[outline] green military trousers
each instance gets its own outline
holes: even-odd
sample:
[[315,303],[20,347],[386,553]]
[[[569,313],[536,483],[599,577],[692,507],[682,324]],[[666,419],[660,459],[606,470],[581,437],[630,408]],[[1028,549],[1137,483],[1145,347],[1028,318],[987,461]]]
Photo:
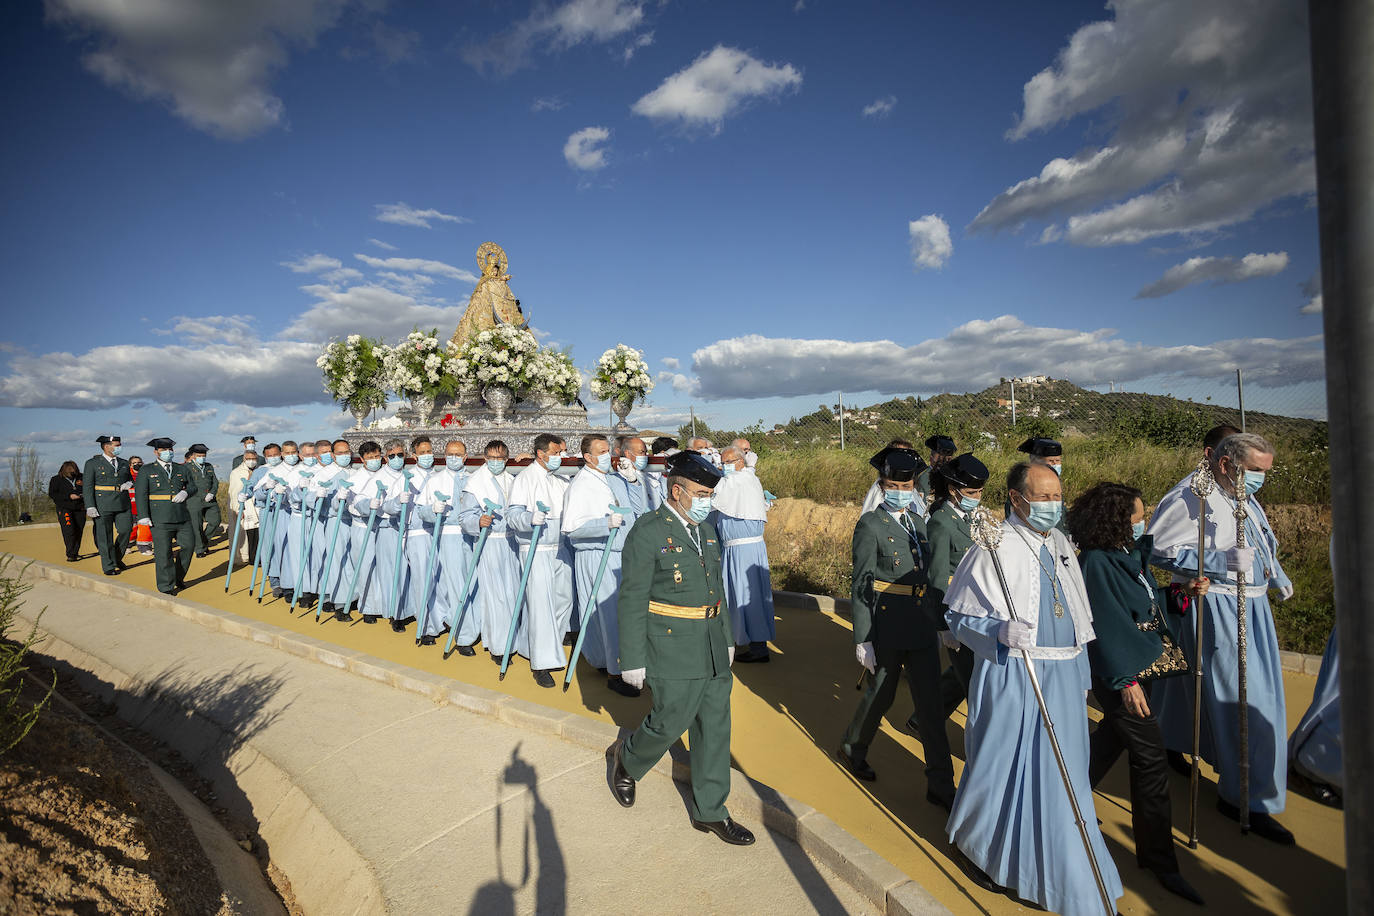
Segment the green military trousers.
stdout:
[[94,538],[100,554],[103,572],[113,573],[123,562],[124,555],[128,548],[133,525],[132,511],[111,512],[101,511],[96,519],[91,519],[94,529]]
[[209,540],[218,529],[222,522],[221,514],[217,501],[204,504],[202,495],[198,494],[188,500],[188,504],[200,501],[200,506],[188,506],[188,511],[191,516],[192,531],[195,552],[199,554],[208,551]]
[[695,679],[660,679],[649,675],[646,681],[653,693],[653,704],[649,714],[623,745],[622,762],[628,774],[637,781],[642,779],[684,732],[688,734],[694,818],[699,821],[712,822],[724,820],[729,816],[725,805],[730,789],[731,694],[733,678],[728,669],[714,677]]
[[875,644],[876,673],[866,676],[866,689],[844,737],[843,746],[846,753],[855,761],[865,761],[870,743],[877,732],[882,718],[894,701],[902,673],[905,668],[922,742],[928,791],[952,801],[954,793],[953,770],[940,693],[941,660],[938,643],[922,649],[886,650]]
[[[191,563],[194,525],[193,521],[177,522],[155,522],[152,529],[157,587],[160,592],[170,593],[183,583]],[[174,558],[173,551],[174,543],[179,549]]]

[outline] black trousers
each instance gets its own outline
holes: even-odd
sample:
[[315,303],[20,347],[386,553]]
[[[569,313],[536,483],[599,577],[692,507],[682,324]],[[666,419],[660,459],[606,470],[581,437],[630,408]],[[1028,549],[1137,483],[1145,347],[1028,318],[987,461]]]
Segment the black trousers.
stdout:
[[59,508],[57,514],[65,547],[67,559],[74,560],[79,556],[82,537],[87,517],[84,509],[71,510]]
[[965,646],[950,654],[951,663],[941,675],[939,688],[945,719],[953,714],[962,702],[966,700],[974,662],[974,653]]
[[1171,834],[1171,818],[1166,751],[1160,727],[1154,713],[1144,718],[1136,717],[1123,705],[1120,692],[1093,678],[1093,691],[1105,716],[1091,734],[1089,773],[1091,785],[1095,788],[1124,750],[1128,755],[1129,776],[1133,831],[1135,836],[1137,861],[1140,866],[1160,873],[1173,873],[1179,870]]

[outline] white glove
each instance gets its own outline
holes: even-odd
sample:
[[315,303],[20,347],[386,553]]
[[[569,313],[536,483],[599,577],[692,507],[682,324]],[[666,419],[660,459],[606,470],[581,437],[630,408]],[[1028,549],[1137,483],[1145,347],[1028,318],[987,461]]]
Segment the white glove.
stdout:
[[279,496],[287,494],[287,488],[285,484],[278,484],[274,489],[274,492]]
[[132,490],[134,486],[134,482],[130,481],[127,481],[120,485],[120,490],[128,492],[126,491]]
[[639,479],[638,472],[632,460],[626,457],[618,459],[617,467],[620,474],[627,482],[634,483]]
[[856,660],[866,669],[871,673],[876,673],[876,659],[872,642],[868,641],[856,645],[855,650]]
[[645,667],[621,672],[621,677],[624,682],[637,689],[641,689],[645,686],[646,672]]
[[1254,568],[1255,548],[1249,547],[1234,547],[1223,552],[1226,560],[1226,568],[1232,573],[1243,572],[1248,575]]
[[186,501],[187,497],[187,492],[183,489],[171,498],[171,503],[182,503]]
[[1035,638],[1030,626],[1022,620],[1006,620],[1000,625],[997,638],[1002,643],[1010,648],[1017,649],[1027,649],[1035,647]]
[[548,515],[542,511],[536,510],[531,513],[531,524],[534,528],[545,524]]
[[939,638],[942,645],[950,651],[956,651],[961,648],[961,644],[950,629],[939,630]]
[[240,504],[244,504],[248,501],[250,494],[246,491],[241,491],[237,498],[237,500]]
[[728,651],[729,664],[732,666],[735,655],[736,649],[734,645],[727,647]]
[[750,451],[745,454],[744,459],[747,468],[754,468],[757,464],[758,458],[756,453]]
[[215,494],[206,493],[203,500],[207,503],[212,502],[215,498]]
[[1294,589],[1292,585],[1287,585],[1279,588],[1278,591],[1280,600],[1286,602],[1294,595]]
[[396,502],[400,505],[404,506],[410,503],[413,497],[412,493],[407,489],[400,493],[396,498]]
[[447,505],[446,501],[437,499],[432,503],[432,511],[436,516],[444,512]]
[[150,518],[145,517],[138,520],[137,524],[141,526],[145,526],[152,527],[152,523]]
[[380,509],[383,501],[379,498],[374,498],[370,501],[369,508],[373,511],[381,510]]
[[95,518],[99,517],[99,511],[94,507],[89,507],[86,509],[86,513],[89,518]]
[[350,487],[345,487],[337,492],[337,497],[346,502],[351,502],[354,495]]
[[624,516],[619,513],[611,513],[608,518],[608,526],[612,529],[617,529],[623,526],[625,521]]

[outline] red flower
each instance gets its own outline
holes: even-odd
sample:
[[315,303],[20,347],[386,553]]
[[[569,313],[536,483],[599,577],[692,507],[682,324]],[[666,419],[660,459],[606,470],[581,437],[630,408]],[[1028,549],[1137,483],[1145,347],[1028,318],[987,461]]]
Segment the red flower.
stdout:
[[447,413],[440,422],[440,427],[446,428],[451,425],[454,421],[453,413]]

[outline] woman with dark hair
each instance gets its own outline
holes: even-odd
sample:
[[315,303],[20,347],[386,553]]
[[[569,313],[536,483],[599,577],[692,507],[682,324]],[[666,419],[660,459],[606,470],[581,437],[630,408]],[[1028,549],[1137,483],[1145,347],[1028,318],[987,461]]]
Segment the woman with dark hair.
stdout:
[[[1162,733],[1141,682],[1151,677],[1187,673],[1179,655],[1166,655],[1166,646],[1175,646],[1164,612],[1166,598],[1147,568],[1153,539],[1145,534],[1145,511],[1140,491],[1124,484],[1098,483],[1079,497],[1067,513],[1067,528],[1081,550],[1079,558],[1097,638],[1088,645],[1093,691],[1105,717],[1091,735],[1089,777],[1095,788],[1124,750],[1128,755],[1132,818],[1138,865],[1151,871],[1168,891],[1202,906],[1204,900],[1181,875],[1173,847],[1166,752]],[[1207,592],[1208,579],[1192,579],[1184,591],[1195,599]]]
[[74,461],[68,460],[62,464],[58,473],[50,479],[49,495],[54,504],[66,551],[66,558],[70,563],[79,559],[80,547],[86,520],[85,508],[82,493],[82,477],[79,469]]

